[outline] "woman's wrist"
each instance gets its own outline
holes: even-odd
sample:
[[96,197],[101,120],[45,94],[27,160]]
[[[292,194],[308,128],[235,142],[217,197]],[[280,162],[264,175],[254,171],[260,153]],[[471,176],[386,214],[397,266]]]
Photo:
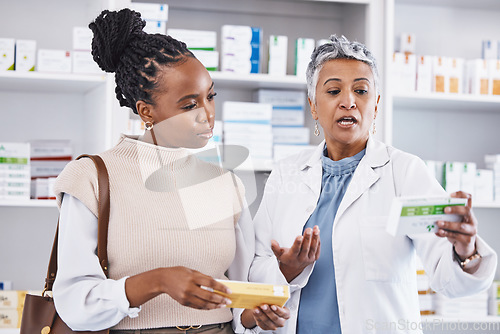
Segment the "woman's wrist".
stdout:
[[252,314],[252,310],[246,309],[242,312],[240,319],[243,326],[248,329],[254,328],[257,325],[255,319]]

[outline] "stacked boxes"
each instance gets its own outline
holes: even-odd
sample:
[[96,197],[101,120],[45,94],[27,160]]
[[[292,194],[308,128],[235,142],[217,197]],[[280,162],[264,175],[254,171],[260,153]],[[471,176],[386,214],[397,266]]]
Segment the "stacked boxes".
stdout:
[[22,315],[26,294],[42,295],[41,291],[10,290],[0,290],[0,329],[5,328],[20,328]]
[[0,143],[0,199],[9,200],[30,199],[30,147],[29,143]]
[[486,155],[485,158],[486,167],[491,170],[493,171],[493,180],[494,198],[496,201],[500,201],[500,154],[496,154],[498,155]]
[[303,91],[293,91],[265,89],[258,89],[254,95],[254,99],[260,103],[268,103],[272,105],[272,115],[273,149],[273,154],[274,160],[278,160],[287,156],[297,153],[301,150],[309,147],[310,129],[304,127],[304,106],[307,94]]
[[435,314],[435,309],[433,300],[434,292],[431,290],[430,285],[429,278],[425,272],[423,265],[419,257],[417,255],[416,259],[417,269],[417,287],[419,299],[420,311],[420,315],[430,315]]
[[186,43],[187,47],[191,50],[198,60],[210,71],[217,71],[219,66],[219,54],[216,50],[217,38],[217,33],[213,31],[195,30],[179,29],[168,29],[167,34],[176,39]]
[[73,73],[86,74],[102,74],[103,72],[94,60],[91,51],[91,46],[93,35],[92,31],[87,27],[73,27],[73,41],[72,64],[72,69]]
[[223,105],[223,120],[224,124],[223,131],[223,139],[225,145],[240,145],[248,148],[250,156],[254,159],[267,160],[272,159],[273,140],[273,136],[271,124],[272,108],[271,104],[245,102],[236,102],[226,101]]
[[272,126],[281,126],[300,127],[304,126],[304,112],[305,108],[306,94],[304,91],[287,90],[259,89],[254,93],[254,101],[261,103],[268,103],[272,105],[272,120],[271,122]]
[[168,4],[149,3],[145,3],[131,2],[131,9],[141,13],[141,18],[146,21],[146,25],[143,30],[148,33],[153,34],[159,33],[160,34],[165,34],[166,28],[166,23],[168,20]]
[[221,42],[222,46],[222,71],[234,72],[242,74],[255,73],[260,73],[261,63],[261,52],[262,30],[256,27],[232,25],[224,25],[222,28],[222,38]]
[[31,197],[35,199],[55,199],[55,195],[53,189],[55,179],[64,168],[68,162],[72,161],[72,149],[69,141],[65,140],[40,140],[31,142]]
[[306,79],[306,73],[307,67],[311,59],[311,55],[315,47],[315,43],[314,39],[308,38],[298,38],[296,41],[296,56],[295,71],[295,75],[301,78]]

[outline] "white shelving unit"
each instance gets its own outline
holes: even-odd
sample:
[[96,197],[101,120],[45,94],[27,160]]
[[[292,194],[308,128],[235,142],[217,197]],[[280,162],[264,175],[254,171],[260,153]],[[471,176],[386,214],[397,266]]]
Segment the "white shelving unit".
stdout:
[[[500,122],[500,98],[442,94],[393,94],[390,80],[390,57],[394,49],[394,41],[400,32],[414,32],[417,36],[417,53],[471,58],[480,56],[480,42],[482,38],[500,39],[498,20],[500,16],[500,1],[490,0],[361,0],[251,0],[244,1],[221,0],[147,0],[147,2],[169,2],[169,28],[184,28],[220,31],[223,24],[239,24],[257,26],[263,28],[263,56],[267,51],[265,43],[270,34],[283,34],[289,37],[287,77],[277,77],[260,74],[239,75],[217,72],[211,72],[218,95],[216,99],[216,118],[220,119],[223,101],[251,101],[254,90],[262,88],[306,90],[305,81],[293,75],[294,51],[293,42],[297,37],[326,38],[333,33],[363,42],[372,50],[378,60],[383,92],[377,126],[380,139],[426,159],[466,161],[475,161],[480,167],[485,153],[500,153],[500,131],[496,128]],[[113,75],[70,75],[8,72],[0,74],[0,95],[2,119],[0,123],[0,141],[25,141],[33,139],[71,139],[76,156],[82,153],[99,153],[111,147],[126,128],[129,112],[119,107],[114,91],[115,86]],[[54,201],[0,201],[0,254],[15,254],[1,259],[2,279],[14,280],[16,289],[41,289],[58,214]],[[50,1],[22,0],[0,5],[0,31],[4,31],[3,37],[37,40],[37,48],[71,49],[72,26],[85,26],[104,8],[115,9],[129,5],[131,0],[114,0]],[[500,203],[473,203],[480,222],[480,234],[500,253],[500,242],[493,237],[499,235]],[[272,163],[264,162],[255,165],[257,171],[270,171]],[[266,179],[263,173],[257,173],[260,192]],[[19,334],[17,329],[0,329],[0,334]],[[494,321],[498,318],[468,319],[472,322]],[[313,127],[307,107],[306,126]],[[31,248],[20,249],[18,244],[31,244]],[[311,143],[318,143],[319,139],[311,135]],[[254,211],[260,200],[249,207]],[[268,66],[263,62],[263,74]]]
[[[386,44],[384,77],[386,84],[382,97],[385,101],[385,130],[384,137],[386,142],[400,149],[417,155],[423,159],[446,161],[468,161],[475,162],[479,168],[485,168],[484,155],[500,153],[500,131],[496,128],[500,122],[500,96],[484,96],[460,94],[443,94],[395,93],[390,79],[392,56],[397,40],[401,33],[414,33],[416,37],[416,54],[455,57],[461,57],[467,59],[481,58],[481,40],[486,39],[500,39],[498,20],[500,16],[500,2],[485,0],[471,1],[453,0],[388,0],[386,4],[385,36]],[[475,203],[473,198],[474,211],[479,223],[479,235],[500,253],[500,242],[497,237],[500,233],[500,205],[496,203]],[[472,318],[452,319],[433,316],[423,318],[430,322],[457,323],[498,323],[500,317]],[[457,326],[455,331],[437,330],[428,333],[467,333]],[[500,270],[497,269],[496,279],[500,279]],[[495,331],[482,331],[482,333],[495,333]]]

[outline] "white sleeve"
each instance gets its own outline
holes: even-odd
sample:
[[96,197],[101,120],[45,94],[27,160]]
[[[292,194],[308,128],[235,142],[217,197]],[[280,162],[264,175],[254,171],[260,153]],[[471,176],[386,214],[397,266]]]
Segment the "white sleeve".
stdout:
[[58,269],[56,279],[53,288],[53,293],[56,310],[65,323],[74,331],[89,330],[93,331],[106,329],[115,325],[127,316],[132,318],[138,316],[139,308],[131,308],[125,292],[125,277],[118,280],[107,279],[102,270],[96,253],[97,245],[97,218],[82,202],[70,195],[64,194],[60,212],[59,225],[58,254]]

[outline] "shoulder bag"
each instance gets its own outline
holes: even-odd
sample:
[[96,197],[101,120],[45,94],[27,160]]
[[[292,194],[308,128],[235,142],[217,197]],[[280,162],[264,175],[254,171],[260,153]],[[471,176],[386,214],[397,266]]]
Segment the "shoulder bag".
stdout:
[[[45,285],[42,295],[33,295],[27,294],[25,300],[20,329],[20,334],[65,334],[78,333],[83,334],[87,333],[102,334],[108,334],[110,330],[92,331],[73,331],[64,323],[57,313],[54,304],[53,298],[45,293],[52,291],[52,286],[55,280],[57,271],[57,255],[58,233],[59,223],[58,223],[55,236],[49,263]],[[98,257],[104,273],[108,278],[107,241],[110,206],[109,195],[109,181],[107,169],[101,157],[97,155],[81,155],[77,159],[84,157],[92,159],[96,166],[98,174],[98,187],[99,191],[98,214]]]

